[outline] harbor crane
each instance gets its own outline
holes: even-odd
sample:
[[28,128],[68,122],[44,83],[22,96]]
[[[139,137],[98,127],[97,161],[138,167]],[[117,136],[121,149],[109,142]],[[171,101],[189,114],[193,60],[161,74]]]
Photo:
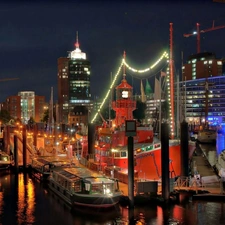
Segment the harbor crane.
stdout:
[[0,82],[9,81],[14,80],[18,80],[20,78],[6,78],[4,79],[0,79]]
[[214,3],[225,3],[225,0],[213,0]]
[[212,27],[204,30],[200,30],[200,24],[198,23],[196,23],[196,31],[195,31],[192,33],[182,35],[185,37],[189,37],[195,35],[197,35],[197,53],[200,53],[200,35],[201,33],[205,33],[211,31],[217,30],[220,29],[225,28],[225,25],[216,26],[214,25],[215,21],[213,19],[213,22]]

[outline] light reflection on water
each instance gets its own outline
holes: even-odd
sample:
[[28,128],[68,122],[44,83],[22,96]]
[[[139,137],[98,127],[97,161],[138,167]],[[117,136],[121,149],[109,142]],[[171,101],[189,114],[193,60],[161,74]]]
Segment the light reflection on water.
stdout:
[[180,204],[166,207],[157,206],[149,204],[142,207],[135,207],[134,212],[130,211],[125,207],[120,207],[116,208],[112,211],[106,212],[99,212],[95,210],[83,210],[79,209],[71,210],[58,197],[48,190],[45,186],[23,174],[16,175],[9,173],[5,173],[1,171],[0,174],[0,225],[82,225],[109,225],[118,224],[122,225],[131,224],[140,224],[161,225],[168,224],[173,225],[178,224],[195,225],[202,224],[206,225],[219,224],[225,224],[225,208],[224,203],[219,203],[193,202],[188,198],[180,197]]

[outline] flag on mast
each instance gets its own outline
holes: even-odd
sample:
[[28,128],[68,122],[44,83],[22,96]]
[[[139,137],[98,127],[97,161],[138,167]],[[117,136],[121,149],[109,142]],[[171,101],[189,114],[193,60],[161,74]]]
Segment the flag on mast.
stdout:
[[155,79],[154,95],[154,100],[159,100],[160,98],[160,94],[161,92],[160,87],[161,89],[160,85],[160,81],[156,78]]
[[167,75],[165,72],[161,71],[161,77],[162,77]]
[[142,102],[146,102],[146,98],[144,89],[142,79],[141,82],[141,100]]
[[153,94],[153,91],[150,84],[149,83],[147,78],[146,80],[145,91],[146,97],[148,97],[152,98]]

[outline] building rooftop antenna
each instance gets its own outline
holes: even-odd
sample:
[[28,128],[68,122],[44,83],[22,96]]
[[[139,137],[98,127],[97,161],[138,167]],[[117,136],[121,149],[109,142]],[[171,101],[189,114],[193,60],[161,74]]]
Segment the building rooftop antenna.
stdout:
[[76,33],[76,40],[75,47],[78,48],[79,48],[79,44],[78,35],[78,30]]

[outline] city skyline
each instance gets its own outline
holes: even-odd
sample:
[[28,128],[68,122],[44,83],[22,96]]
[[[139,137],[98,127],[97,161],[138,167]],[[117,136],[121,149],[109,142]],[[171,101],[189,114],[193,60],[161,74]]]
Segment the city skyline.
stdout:
[[[35,91],[35,95],[44,95],[46,100],[50,99],[51,87],[54,87],[54,101],[57,101],[57,59],[61,57],[67,57],[69,51],[75,50],[76,32],[79,32],[80,49],[87,54],[87,58],[91,63],[91,95],[103,98],[106,91],[109,86],[110,74],[115,74],[121,62],[124,50],[126,53],[126,60],[134,67],[140,69],[148,67],[165,51],[169,51],[169,23],[173,22],[174,56],[177,74],[181,69],[181,51],[185,62],[188,56],[197,52],[196,43],[196,37],[183,38],[183,34],[193,32],[196,28],[196,23],[200,22],[200,30],[210,28],[214,19],[216,26],[225,25],[224,11],[225,5],[208,0],[185,3],[160,1],[156,3],[144,1],[134,2],[116,1],[112,3],[100,1],[70,1],[39,1],[32,3],[25,1],[9,3],[1,3],[1,49],[0,53],[1,61],[1,68],[0,79],[19,78],[18,80],[0,82],[1,87],[0,102],[4,101],[9,95],[17,95],[19,91]],[[224,41],[225,29],[220,29],[215,31],[201,34],[201,51],[214,52],[217,57],[225,57],[225,45]],[[141,89],[137,78],[134,87],[134,91]]]

